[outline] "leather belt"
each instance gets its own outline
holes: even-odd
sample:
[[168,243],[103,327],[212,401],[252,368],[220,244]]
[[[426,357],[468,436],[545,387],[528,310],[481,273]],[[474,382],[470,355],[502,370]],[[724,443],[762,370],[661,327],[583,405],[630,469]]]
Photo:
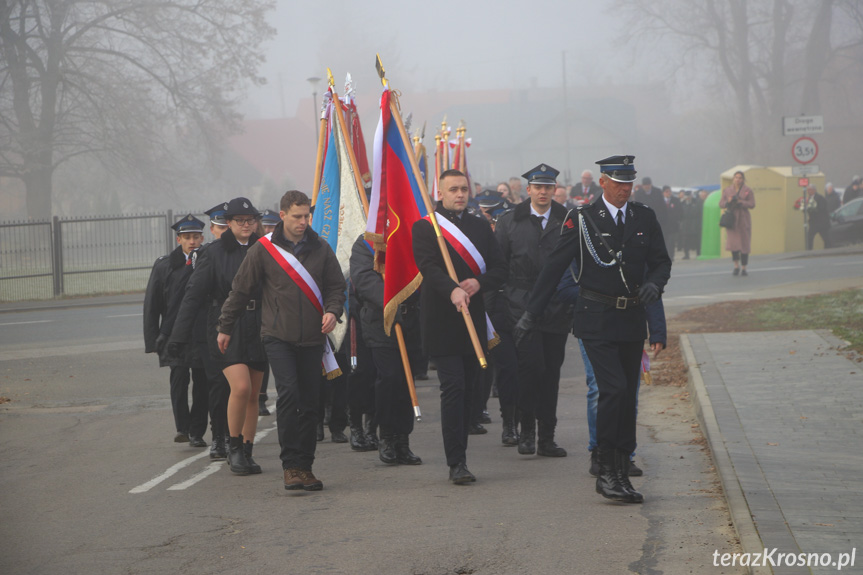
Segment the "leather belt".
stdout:
[[582,288],[580,290],[580,295],[586,299],[614,306],[617,309],[624,310],[628,308],[639,304],[640,302],[638,296],[630,298],[621,296],[617,297],[605,295]]
[[256,309],[256,300],[252,299],[250,299],[247,304],[246,308],[245,309],[249,311],[252,311]]

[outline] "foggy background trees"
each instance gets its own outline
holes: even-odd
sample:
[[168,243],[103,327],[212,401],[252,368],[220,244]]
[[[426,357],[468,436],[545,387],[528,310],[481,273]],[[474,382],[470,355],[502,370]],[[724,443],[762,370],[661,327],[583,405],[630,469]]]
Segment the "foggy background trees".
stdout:
[[257,71],[264,58],[263,43],[275,33],[265,18],[274,3],[269,0],[180,0],[160,1],[134,0],[5,0],[0,3],[0,177],[19,179],[25,187],[27,215],[34,218],[51,216],[53,189],[70,181],[84,188],[85,193],[74,197],[99,213],[108,205],[119,211],[123,206],[115,194],[118,186],[134,193],[170,199],[180,193],[187,181],[211,182],[221,136],[239,126],[238,106],[247,86],[265,83]]
[[[857,0],[657,0],[629,0],[617,2],[617,9],[627,17],[626,41],[644,52],[644,60],[661,57],[668,60],[667,76],[677,88],[693,82],[712,94],[712,104],[728,101],[727,110],[731,118],[727,149],[732,151],[730,161],[744,164],[783,165],[788,163],[788,144],[781,139],[781,117],[799,115],[822,115],[828,106],[838,116],[860,117],[863,85],[860,80],[863,69],[863,3]],[[858,156],[858,171],[863,162]]]

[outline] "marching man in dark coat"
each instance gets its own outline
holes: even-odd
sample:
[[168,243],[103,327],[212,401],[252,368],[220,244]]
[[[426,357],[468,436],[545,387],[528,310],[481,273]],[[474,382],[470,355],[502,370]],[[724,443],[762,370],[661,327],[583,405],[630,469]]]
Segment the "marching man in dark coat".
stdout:
[[[145,295],[143,319],[144,323],[145,353],[157,352],[159,356],[160,367],[170,366],[170,394],[176,429],[175,442],[189,442],[192,447],[206,447],[203,437],[207,427],[208,399],[208,383],[202,360],[191,346],[181,354],[173,356],[168,353],[167,344],[183,298],[186,285],[193,271],[191,255],[202,243],[204,222],[189,214],[171,226],[176,232],[178,246],[169,255],[160,257],[154,264]],[[190,381],[190,369],[193,386],[193,399],[191,411],[188,404],[188,389]]]
[[591,205],[571,211],[563,225],[560,238],[537,280],[527,309],[513,330],[517,342],[535,329],[563,274],[574,259],[581,274],[575,279],[581,288],[575,308],[573,334],[582,340],[596,375],[599,391],[597,429],[600,470],[596,486],[597,492],[609,499],[630,503],[643,503],[643,496],[635,490],[629,479],[630,456],[636,445],[636,401],[642,352],[646,335],[646,305],[658,299],[670,276],[671,264],[659,223],[653,210],[644,204],[629,201],[636,174],[632,156],[613,156],[600,161],[602,196]]
[[[569,305],[554,299],[537,322],[535,332],[521,341],[517,348],[518,370],[518,405],[521,421],[521,434],[518,445],[518,452],[524,455],[535,454],[550,457],[564,457],[568,453],[554,442],[560,373],[572,317]],[[528,182],[526,189],[530,200],[517,205],[514,210],[502,216],[495,227],[495,234],[509,269],[509,274],[504,290],[512,326],[526,310],[536,279],[556,244],[568,210],[552,199],[558,171],[542,163],[523,175]],[[514,415],[514,411],[503,411],[504,427]],[[501,338],[510,337],[509,333],[502,333]],[[539,434],[537,445],[537,423]]]
[[[486,345],[486,316],[483,298],[484,293],[498,289],[507,277],[506,264],[488,221],[482,216],[466,213],[469,191],[468,179],[459,170],[448,170],[442,173],[439,184],[441,199],[435,210],[441,228],[448,224],[462,240],[456,247],[447,239],[447,247],[458,281],[451,279],[447,272],[432,224],[425,218],[415,222],[412,229],[414,258],[423,278],[421,290],[421,321],[424,347],[437,367],[441,393],[441,424],[447,463],[450,468],[449,478],[455,485],[476,481],[476,477],[466,467],[466,452],[471,411],[481,368],[474,352],[461,310],[467,307],[482,345]],[[477,271],[455,248],[474,251],[473,261],[477,256],[483,262]]]

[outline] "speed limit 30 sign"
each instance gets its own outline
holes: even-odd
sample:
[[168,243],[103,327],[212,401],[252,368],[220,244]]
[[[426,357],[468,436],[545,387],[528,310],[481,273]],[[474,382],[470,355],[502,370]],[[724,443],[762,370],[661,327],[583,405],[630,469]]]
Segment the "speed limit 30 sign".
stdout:
[[797,139],[792,146],[792,155],[794,160],[801,164],[808,164],[812,162],[817,158],[818,152],[818,146],[815,140],[809,137],[805,136]]

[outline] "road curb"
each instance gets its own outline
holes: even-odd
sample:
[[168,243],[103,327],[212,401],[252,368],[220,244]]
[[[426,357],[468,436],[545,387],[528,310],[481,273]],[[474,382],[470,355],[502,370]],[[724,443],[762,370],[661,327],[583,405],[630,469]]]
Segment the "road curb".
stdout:
[[[750,509],[735,471],[717,420],[689,339],[688,334],[680,334],[680,348],[689,373],[687,388],[693,401],[697,417],[710,447],[710,453],[721,482],[733,524],[744,553],[757,553],[763,551],[764,546],[755,526]],[[748,572],[753,575],[769,575],[774,572],[768,567],[748,567]]]

